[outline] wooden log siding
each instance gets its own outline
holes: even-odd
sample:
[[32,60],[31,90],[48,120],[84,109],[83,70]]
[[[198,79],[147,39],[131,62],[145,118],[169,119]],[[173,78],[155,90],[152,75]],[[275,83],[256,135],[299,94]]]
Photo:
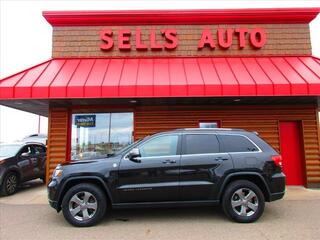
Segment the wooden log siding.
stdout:
[[[135,135],[136,139],[158,132],[179,128],[191,128],[198,127],[199,121],[208,121],[217,120],[221,122],[221,127],[230,128],[242,128],[251,131],[256,131],[269,143],[280,152],[279,135],[279,121],[301,121],[303,134],[303,144],[305,155],[306,181],[307,186],[320,186],[320,161],[317,111],[316,107],[312,105],[294,106],[263,106],[206,106],[174,107],[170,106],[156,107],[152,106],[148,107],[137,107],[135,110]],[[65,161],[67,154],[67,141],[68,113],[67,109],[51,109],[49,117],[48,164],[47,179],[50,177],[57,164]],[[78,111],[86,112],[85,108]]]
[[66,161],[68,140],[68,110],[65,108],[51,108],[49,112],[49,120],[48,139],[47,158],[46,171],[46,183],[52,175],[53,171],[58,164]]
[[263,138],[277,150],[281,152],[279,141],[279,121],[301,121],[303,134],[303,144],[305,155],[306,181],[308,186],[315,186],[320,184],[320,161],[318,131],[317,116],[317,111],[315,106],[310,105],[308,106],[226,106],[203,107],[205,106],[189,107],[142,107],[137,109],[135,113],[135,135],[137,139],[158,132],[178,128],[191,128],[198,127],[199,121],[219,120],[223,128],[241,128],[246,130],[259,132],[260,136]]

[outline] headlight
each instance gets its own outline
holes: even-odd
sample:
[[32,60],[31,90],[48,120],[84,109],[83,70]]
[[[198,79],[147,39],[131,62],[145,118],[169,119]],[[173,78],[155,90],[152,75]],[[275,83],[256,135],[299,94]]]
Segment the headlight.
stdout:
[[54,171],[53,173],[53,177],[61,177],[63,172],[63,170],[62,170],[60,165],[58,165]]

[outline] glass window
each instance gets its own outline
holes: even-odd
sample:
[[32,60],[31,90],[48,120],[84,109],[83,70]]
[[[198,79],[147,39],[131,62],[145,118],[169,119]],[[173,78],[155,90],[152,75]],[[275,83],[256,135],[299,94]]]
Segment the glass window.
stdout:
[[244,136],[236,135],[219,135],[219,140],[220,138],[224,145],[224,151],[229,152],[247,152],[258,151],[257,147],[250,141],[245,137]]
[[216,121],[212,121],[214,122],[200,122],[199,125],[200,128],[219,128],[219,123]]
[[214,153],[218,153],[219,151],[219,143],[216,136],[213,134],[191,134],[189,135],[185,135],[185,139],[184,154],[197,154]]
[[107,157],[108,155],[120,150],[133,142],[133,113],[88,113],[84,114],[72,114],[72,122],[71,159],[74,160],[90,159]]
[[24,147],[23,147],[20,154],[22,154],[25,153],[23,154],[34,155],[36,153],[34,147],[33,147],[29,145]]
[[34,146],[35,152],[37,154],[45,153],[45,148],[41,146]]
[[140,147],[139,146],[141,157],[150,157],[161,156],[176,155],[177,153],[178,136],[176,135],[167,135],[165,136],[160,136],[153,139],[152,139],[144,144]]

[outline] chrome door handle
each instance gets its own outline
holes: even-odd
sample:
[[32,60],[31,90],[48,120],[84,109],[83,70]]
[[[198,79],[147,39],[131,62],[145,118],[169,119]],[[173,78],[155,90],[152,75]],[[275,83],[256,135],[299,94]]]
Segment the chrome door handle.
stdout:
[[218,157],[216,157],[215,160],[218,161],[224,161],[228,160],[228,158]]
[[167,164],[172,164],[177,162],[174,160],[167,159],[167,160],[162,161],[162,163]]

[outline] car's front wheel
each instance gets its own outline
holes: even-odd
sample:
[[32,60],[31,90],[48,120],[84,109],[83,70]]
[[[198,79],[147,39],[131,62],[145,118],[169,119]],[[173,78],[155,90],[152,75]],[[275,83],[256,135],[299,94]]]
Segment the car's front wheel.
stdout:
[[228,185],[223,196],[222,201],[223,209],[226,215],[236,222],[247,223],[253,222],[257,220],[262,214],[264,210],[265,202],[264,196],[262,192],[258,186],[251,182],[246,180],[240,180],[232,182]]
[[12,172],[8,172],[5,176],[3,180],[3,183],[1,187],[1,195],[5,196],[14,194],[17,190],[19,182],[18,176],[16,173]]
[[75,226],[82,227],[88,227],[94,225],[102,219],[105,214],[106,208],[106,197],[104,193],[100,188],[93,184],[80,184],[75,186],[68,190],[63,199],[62,204],[62,208],[63,214],[66,220],[70,223]]

